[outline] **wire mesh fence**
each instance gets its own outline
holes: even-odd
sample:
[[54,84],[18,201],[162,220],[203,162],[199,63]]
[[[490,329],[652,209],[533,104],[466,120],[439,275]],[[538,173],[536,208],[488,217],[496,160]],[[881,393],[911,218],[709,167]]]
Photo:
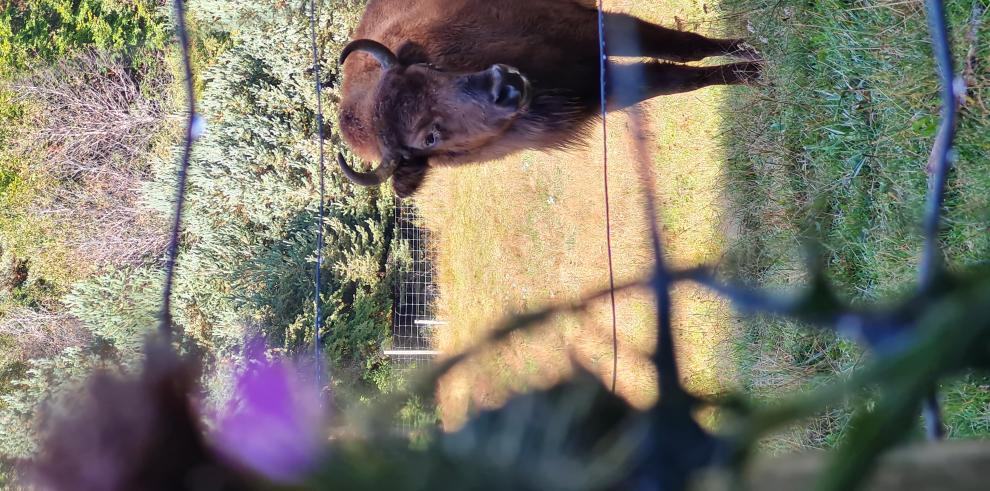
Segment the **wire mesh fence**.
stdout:
[[438,295],[435,266],[429,253],[431,234],[422,224],[421,216],[415,204],[397,198],[395,204],[395,231],[400,250],[406,259],[397,272],[392,321],[392,347],[385,352],[395,369],[406,370],[423,367],[429,364],[436,354],[432,338],[433,331],[447,323],[436,319],[435,304]]
[[[394,227],[400,259],[396,274],[392,319],[392,346],[384,352],[398,380],[404,380],[412,376],[417,370],[429,367],[438,353],[434,348],[433,335],[435,329],[443,328],[447,322],[437,320],[435,306],[438,295],[435,266],[430,253],[432,234],[422,223],[420,212],[414,203],[396,198],[395,203]],[[424,434],[437,423],[432,402],[416,398],[401,409],[393,420],[393,426],[396,434],[413,438]]]

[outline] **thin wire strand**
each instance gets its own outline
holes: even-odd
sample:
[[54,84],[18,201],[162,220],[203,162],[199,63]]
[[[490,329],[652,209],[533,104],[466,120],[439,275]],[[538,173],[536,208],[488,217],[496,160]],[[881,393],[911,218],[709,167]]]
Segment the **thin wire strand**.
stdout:
[[953,62],[948,40],[948,30],[942,0],[927,0],[926,6],[933,47],[933,53],[936,60],[942,88],[942,119],[929,160],[928,169],[932,172],[929,187],[924,225],[924,247],[919,269],[919,288],[925,290],[930,286],[936,274],[940,259],[940,249],[938,238],[942,207],[944,202],[948,171],[951,166],[952,146],[955,134],[956,119],[960,94],[957,94],[957,85],[964,88],[962,79],[957,79],[954,73]]
[[[687,394],[680,382],[671,322],[672,303],[671,294],[671,276],[665,260],[659,224],[654,172],[649,150],[646,143],[646,132],[645,117],[636,102],[644,99],[643,91],[646,84],[643,65],[633,64],[619,76],[611,79],[613,95],[623,98],[623,105],[627,104],[634,149],[632,154],[636,163],[643,189],[645,213],[648,222],[654,262],[654,272],[651,286],[654,292],[658,319],[656,344],[652,359],[658,373],[658,382],[662,405],[679,404],[687,400]],[[631,46],[637,46],[640,41],[635,35],[631,24],[625,24],[619,33],[628,35]]]
[[611,236],[611,226],[608,169],[607,117],[606,96],[607,72],[607,55],[603,8],[603,0],[598,0],[598,24],[599,46],[600,76],[600,108],[602,124],[603,166],[607,256],[608,263],[612,330],[613,358],[613,368],[611,386],[611,390],[614,394],[616,389],[618,366],[618,346],[614,270]]
[[[932,41],[933,51],[942,85],[942,119],[927,167],[933,173],[930,180],[924,225],[924,245],[919,268],[919,292],[927,292],[934,282],[941,260],[941,250],[938,234],[941,220],[949,169],[952,165],[953,147],[958,107],[964,87],[962,78],[955,75],[951,51],[948,39],[948,28],[942,0],[926,0],[926,9]],[[945,435],[936,387],[924,402],[922,411],[926,422],[926,435],[931,440],[941,440]]]
[[325,178],[324,124],[322,106],[322,88],[318,46],[316,32],[317,17],[315,0],[310,0],[309,5],[310,34],[313,59],[313,71],[315,82],[315,90],[317,109],[317,124],[319,155],[319,204],[317,229],[316,262],[314,277],[314,289],[313,298],[315,315],[314,352],[315,378],[317,386],[322,390],[322,366],[321,333],[323,326],[321,292],[321,276],[324,242],[325,188]]
[[163,297],[160,318],[159,331],[169,340],[172,335],[172,326],[171,301],[180,237],[181,221],[185,199],[188,169],[190,164],[191,149],[194,138],[194,130],[197,125],[198,119],[195,109],[195,100],[189,43],[185,22],[185,12],[183,0],[175,0],[174,9],[176,20],[176,36],[181,47],[187,102],[188,119],[185,136],[184,148],[178,174],[174,213],[165,267],[165,280],[163,290]]

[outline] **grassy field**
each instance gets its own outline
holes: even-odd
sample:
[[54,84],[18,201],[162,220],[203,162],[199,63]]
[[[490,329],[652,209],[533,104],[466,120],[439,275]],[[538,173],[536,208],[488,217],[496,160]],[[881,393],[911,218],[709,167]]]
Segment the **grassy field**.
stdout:
[[[924,166],[937,119],[937,87],[921,2],[800,2],[757,0],[727,0],[718,6],[690,0],[663,4],[644,1],[607,2],[609,9],[626,11],[661,24],[716,35],[741,35],[752,41],[767,57],[767,75],[759,88],[712,88],[644,103],[661,209],[661,223],[671,261],[679,265],[714,263],[751,282],[782,288],[803,282],[801,231],[811,229],[823,245],[827,272],[842,294],[855,300],[888,298],[911,287],[920,246],[918,226],[925,188]],[[526,154],[489,165],[439,171],[420,200],[428,225],[436,231],[442,314],[451,324],[435,337],[440,349],[449,354],[473,343],[500,317],[545,303],[571,299],[607,284],[600,131],[591,135],[585,150],[566,154]],[[794,324],[768,318],[736,319],[726,304],[690,287],[675,291],[675,323],[686,382],[699,393],[716,393],[728,387],[742,388],[770,400],[789,390],[814,387],[861,364],[866,355],[847,340],[805,332]],[[609,304],[603,302],[585,316],[557,319],[538,334],[519,336],[445,379],[437,394],[447,427],[457,427],[472,408],[494,406],[515,391],[548,384],[569,372],[572,358],[608,382],[612,376]],[[947,225],[943,237],[950,264],[958,266],[987,260],[990,132],[987,127],[988,38],[984,2],[949,2],[956,52],[970,87],[960,126],[959,163],[951,178]],[[644,274],[649,262],[640,186],[629,151],[626,115],[610,116],[608,136],[616,274],[619,281]],[[653,372],[643,357],[653,346],[653,313],[648,297],[640,293],[620,296],[617,307],[620,338],[618,392],[640,406],[656,399]],[[983,435],[990,432],[990,394],[986,380],[974,374],[943,389],[951,435]],[[839,406],[819,419],[775,439],[775,448],[831,445],[840,437],[847,409]]]
[[[842,295],[854,301],[892,299],[913,287],[921,247],[920,224],[926,189],[926,164],[937,122],[939,88],[931,55],[922,2],[817,2],[812,5],[742,0],[728,0],[728,9],[748,13],[739,19],[770,60],[765,88],[729,102],[726,108],[727,195],[738,230],[728,256],[738,275],[763,284],[786,286],[801,282],[804,277],[801,242],[806,238],[821,243],[826,273]],[[986,261],[990,250],[988,187],[990,183],[990,131],[987,107],[990,47],[985,0],[947,2],[957,63],[970,89],[962,109],[957,142],[958,163],[950,176],[945,225],[941,234],[947,262],[957,268]],[[844,339],[805,333],[790,323],[772,319],[748,320],[737,342],[742,386],[769,399],[789,388],[809,388],[854,369],[867,356]],[[950,436],[985,436],[990,430],[990,393],[987,379],[974,374],[942,388]],[[841,435],[848,410],[839,406],[822,418],[779,439],[782,446],[831,446]]]

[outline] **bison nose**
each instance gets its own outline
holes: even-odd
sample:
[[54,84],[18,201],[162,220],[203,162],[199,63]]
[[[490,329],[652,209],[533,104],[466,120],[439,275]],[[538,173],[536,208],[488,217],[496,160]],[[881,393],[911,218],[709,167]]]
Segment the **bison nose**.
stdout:
[[514,69],[505,65],[495,64],[489,70],[491,81],[490,93],[494,104],[503,107],[515,109],[519,108],[523,99],[524,81],[520,74]]

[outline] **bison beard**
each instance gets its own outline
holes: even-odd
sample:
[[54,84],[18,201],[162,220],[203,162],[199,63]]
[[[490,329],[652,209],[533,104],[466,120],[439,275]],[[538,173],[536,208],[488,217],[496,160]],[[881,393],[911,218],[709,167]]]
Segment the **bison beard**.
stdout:
[[395,191],[398,196],[403,197],[411,196],[419,189],[425,178],[428,166],[425,159],[414,162],[407,162],[397,168],[394,174],[392,183]]
[[[359,157],[382,162],[371,172],[357,172],[341,157],[337,161],[348,180],[365,187],[381,184],[390,178],[399,197],[412,196],[420,187],[430,167],[490,161],[524,149],[563,149],[576,145],[598,113],[600,93],[599,78],[598,16],[591,0],[371,0],[351,42],[341,54],[344,76],[340,123],[344,138]],[[640,72],[641,86],[621,85],[624,93],[605,93],[609,110],[621,109],[656,96],[689,91],[711,85],[748,83],[759,76],[761,66],[758,54],[739,39],[713,39],[692,33],[667,29],[623,14],[605,13],[606,31],[615,34],[609,45],[610,55],[668,60],[609,66],[610,77],[621,80],[629,69]],[[718,55],[736,56],[747,61],[700,68],[671,62],[695,61]]]

